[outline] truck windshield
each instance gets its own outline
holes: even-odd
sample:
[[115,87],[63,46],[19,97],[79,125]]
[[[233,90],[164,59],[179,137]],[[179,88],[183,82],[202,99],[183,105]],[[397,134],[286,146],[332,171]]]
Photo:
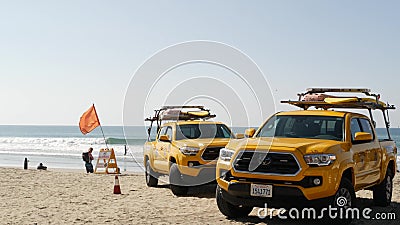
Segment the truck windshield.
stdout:
[[343,139],[343,117],[317,116],[294,116],[290,115],[288,116],[274,116],[269,119],[261,129],[256,136],[259,137],[278,137],[299,138],[303,138],[322,139],[342,141]]
[[177,126],[176,135],[176,140],[189,139],[213,138],[231,138],[232,136],[231,132],[229,128],[222,124],[188,124],[184,125],[181,125]]

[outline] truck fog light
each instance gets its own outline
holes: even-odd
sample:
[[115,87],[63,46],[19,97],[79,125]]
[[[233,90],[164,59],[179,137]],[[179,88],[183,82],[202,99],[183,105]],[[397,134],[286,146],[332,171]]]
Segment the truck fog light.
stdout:
[[193,162],[189,162],[188,165],[189,167],[193,167],[194,166]]
[[321,182],[320,178],[316,178],[313,180],[313,184],[316,186],[318,186],[322,183]]

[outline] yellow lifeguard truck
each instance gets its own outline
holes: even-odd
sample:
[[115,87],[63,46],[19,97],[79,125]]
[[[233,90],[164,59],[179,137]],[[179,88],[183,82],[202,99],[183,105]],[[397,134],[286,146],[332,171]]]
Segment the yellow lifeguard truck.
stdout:
[[[391,138],[389,130],[388,111],[396,107],[380,102],[380,95],[372,94],[369,89],[313,88],[298,95],[299,99],[295,101],[281,101],[301,108],[303,110],[296,111],[280,112],[273,115],[256,131],[252,128],[245,131],[249,138],[230,142],[225,148],[221,149],[217,167],[217,185],[216,200],[221,213],[228,217],[239,217],[246,216],[252,211],[253,207],[261,207],[288,208],[294,207],[313,206],[317,208],[330,205],[337,207],[351,208],[355,206],[356,200],[355,192],[364,189],[373,190],[373,199],[376,205],[383,206],[390,205],[393,185],[392,180],[396,172],[396,159],[397,149],[395,143]],[[375,130],[375,121],[372,110],[381,111],[386,127],[386,137],[379,139]],[[349,109],[367,110],[369,114],[365,115],[349,111]],[[336,97],[325,93],[338,93],[342,96]],[[366,97],[357,97],[353,95],[361,95]]]
[[[165,106],[160,109],[155,111],[155,115],[145,120],[151,122],[148,132],[149,136],[148,140],[144,146],[144,163],[146,171],[146,184],[151,187],[158,185],[158,176],[169,175],[170,188],[175,195],[185,195],[190,186],[195,186],[215,181],[215,165],[218,158],[220,149],[224,147],[234,136],[228,126],[220,122],[206,121],[216,116],[202,106]],[[156,135],[155,140],[151,138],[153,123],[156,123]]]

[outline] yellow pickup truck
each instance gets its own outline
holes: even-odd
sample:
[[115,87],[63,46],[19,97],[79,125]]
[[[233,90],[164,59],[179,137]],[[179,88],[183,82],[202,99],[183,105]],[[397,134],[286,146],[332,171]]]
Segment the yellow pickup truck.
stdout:
[[[221,149],[216,171],[218,184],[216,194],[217,205],[222,214],[228,217],[240,217],[247,216],[254,207],[265,207],[266,202],[268,207],[281,208],[294,208],[308,206],[328,206],[350,208],[356,206],[356,197],[355,192],[362,189],[368,189],[373,191],[373,199],[376,205],[385,206],[390,205],[392,194],[392,180],[396,171],[396,159],[397,149],[395,143],[390,137],[388,116],[387,111],[396,107],[379,102],[380,95],[370,93],[370,89],[335,89],[313,88],[304,93],[299,94],[299,99],[295,101],[281,101],[302,108],[302,110],[277,113],[273,115],[256,131],[252,129],[245,130],[248,138],[229,142],[225,148]],[[372,110],[381,110],[387,129],[387,138],[378,140]],[[369,111],[369,116],[340,109],[363,109]],[[351,93],[350,97],[337,97],[325,94],[330,92]],[[353,97],[357,95],[366,94],[368,97]],[[311,111],[310,107],[316,108]]]
[[[156,110],[155,115],[146,121],[151,121],[150,130],[148,131],[149,139],[144,146],[144,160],[146,180],[146,184],[151,187],[157,186],[159,176],[168,175],[171,191],[178,196],[187,194],[189,187],[209,183],[215,180],[215,167],[219,152],[234,136],[226,125],[220,122],[206,121],[208,119],[216,117],[202,106],[164,106],[160,110]],[[150,139],[153,122],[157,122],[157,134],[154,140]]]

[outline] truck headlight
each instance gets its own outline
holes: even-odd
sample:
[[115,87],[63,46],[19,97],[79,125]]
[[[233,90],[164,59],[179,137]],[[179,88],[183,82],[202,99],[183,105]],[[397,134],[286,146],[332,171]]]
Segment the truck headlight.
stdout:
[[182,153],[186,155],[196,155],[199,151],[200,149],[198,147],[194,147],[184,146],[179,148]]
[[336,160],[336,156],[332,154],[311,154],[309,155],[305,155],[304,158],[307,164],[309,165],[326,166],[330,165],[332,163]]
[[223,149],[220,149],[219,158],[220,159],[224,161],[230,161],[235,152],[235,151],[225,148],[221,148]]

